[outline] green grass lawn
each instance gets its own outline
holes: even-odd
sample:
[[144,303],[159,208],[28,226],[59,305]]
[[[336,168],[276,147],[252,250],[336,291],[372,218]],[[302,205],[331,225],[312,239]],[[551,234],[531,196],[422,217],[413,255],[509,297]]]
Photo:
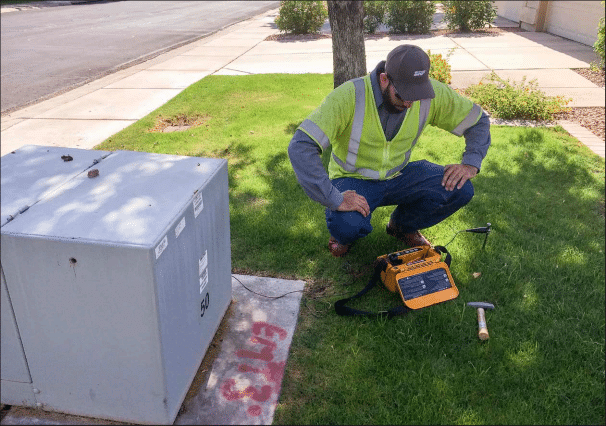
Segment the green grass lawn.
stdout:
[[[228,159],[233,272],[302,279],[307,282],[274,423],[285,424],[605,424],[605,360],[604,161],[561,129],[492,127],[492,144],[480,174],[473,181],[477,193],[469,205],[442,223],[423,231],[434,244],[447,244],[458,230],[493,223],[486,247],[482,250],[483,235],[460,233],[448,247],[453,257],[451,271],[460,293],[457,299],[389,320],[339,317],[334,312],[334,301],[357,292],[367,283],[375,257],[404,248],[383,230],[393,208],[378,208],[371,221],[376,230],[353,247],[349,255],[339,260],[330,256],[323,207],[309,200],[297,182],[285,150],[296,127],[332,88],[332,75],[207,76],[156,111],[99,145],[98,150],[120,149]],[[442,164],[460,161],[464,140],[430,127],[419,141],[412,160],[424,158]],[[375,311],[398,305],[398,297],[380,286],[351,306]],[[486,313],[491,338],[485,342],[478,341],[476,313],[465,305],[469,301],[491,301],[497,308]],[[170,133],[152,132],[160,120],[185,115],[200,125],[184,131]]]

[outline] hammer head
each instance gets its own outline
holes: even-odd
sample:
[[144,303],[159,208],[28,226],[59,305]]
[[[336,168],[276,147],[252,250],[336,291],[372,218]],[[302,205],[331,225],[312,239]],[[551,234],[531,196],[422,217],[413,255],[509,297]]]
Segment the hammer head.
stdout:
[[484,302],[468,302],[467,305],[468,306],[475,308],[492,309],[490,310],[494,309],[494,305],[490,303]]

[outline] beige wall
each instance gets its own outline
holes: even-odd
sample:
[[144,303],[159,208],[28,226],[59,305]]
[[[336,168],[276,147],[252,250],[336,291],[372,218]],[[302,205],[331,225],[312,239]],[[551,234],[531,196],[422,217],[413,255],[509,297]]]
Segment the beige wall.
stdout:
[[498,16],[508,19],[515,22],[520,22],[520,11],[522,3],[526,2],[510,1],[495,1],[494,4],[496,7]]
[[600,0],[586,1],[569,1],[558,0],[554,1],[494,1],[498,15],[515,22],[519,22],[522,28],[529,30],[545,31],[591,46],[595,43],[597,36],[597,28],[600,18],[604,16],[604,8]]
[[546,25],[546,31],[588,45],[593,45],[597,38],[597,28],[601,17],[604,17],[605,13],[601,1],[549,1],[547,6]]

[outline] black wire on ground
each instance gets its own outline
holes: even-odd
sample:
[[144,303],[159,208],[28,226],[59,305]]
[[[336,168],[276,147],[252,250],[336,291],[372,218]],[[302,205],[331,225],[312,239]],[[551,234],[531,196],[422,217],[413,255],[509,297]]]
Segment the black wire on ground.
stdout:
[[[270,299],[279,299],[293,293],[304,292],[304,290],[297,290],[285,293],[279,296],[268,296],[254,291],[245,286],[239,279],[232,274],[232,278],[236,279],[244,288],[250,292],[259,296],[264,297]],[[455,238],[459,233],[464,232],[474,232],[474,230],[469,230],[465,229],[456,232],[449,242],[444,245],[444,247],[448,246]],[[346,259],[344,265],[346,269],[350,267],[349,263]],[[327,297],[339,297],[333,295],[331,296],[325,296],[318,298],[309,298],[312,299],[319,299]],[[490,224],[488,224],[487,231],[482,232],[485,233],[489,232],[490,228]],[[480,227],[475,229],[481,229]]]
[[238,278],[233,275],[232,274],[232,278],[236,279],[244,288],[250,292],[259,296],[271,299],[278,299],[290,294],[300,292],[302,293],[305,290],[299,290],[288,292],[279,296],[269,296],[255,292],[244,285]]
[[458,230],[448,243],[444,245],[444,247],[448,246],[455,238],[459,233],[464,232],[466,231],[464,230],[460,230],[459,232]]

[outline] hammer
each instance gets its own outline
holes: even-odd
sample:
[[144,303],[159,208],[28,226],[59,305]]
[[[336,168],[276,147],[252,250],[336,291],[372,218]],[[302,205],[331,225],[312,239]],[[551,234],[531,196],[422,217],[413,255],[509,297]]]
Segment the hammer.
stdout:
[[478,335],[481,340],[487,340],[489,337],[485,317],[485,309],[489,309],[493,310],[495,305],[485,302],[468,302],[466,306],[477,308],[478,327],[479,329]]

